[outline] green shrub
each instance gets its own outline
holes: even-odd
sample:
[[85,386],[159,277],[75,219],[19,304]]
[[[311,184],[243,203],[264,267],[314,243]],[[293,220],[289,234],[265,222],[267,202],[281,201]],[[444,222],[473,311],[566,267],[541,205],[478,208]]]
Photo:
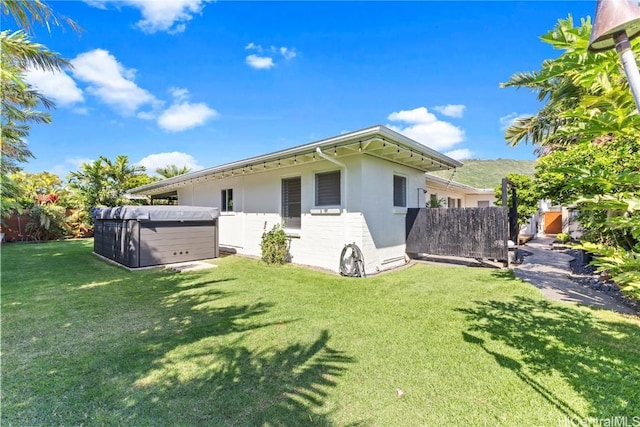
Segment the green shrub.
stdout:
[[279,224],[276,224],[270,231],[266,231],[266,221],[265,223],[264,230],[260,246],[262,255],[262,260],[268,264],[283,264],[289,260],[289,255],[288,250],[289,244],[289,240],[286,234]]
[[562,243],[566,243],[570,241],[571,240],[571,236],[569,234],[565,233],[559,233],[556,235],[556,239]]
[[31,240],[38,241],[56,239],[65,236],[69,231],[65,220],[66,214],[65,208],[54,204],[36,204],[28,210],[28,215],[33,219],[25,226],[25,230]]
[[626,250],[609,246],[584,242],[576,248],[585,250],[593,254],[594,258],[591,264],[595,266],[599,272],[605,272],[611,275],[611,279],[619,286],[621,291],[626,295],[636,299],[640,299],[640,245],[633,250]]
[[71,233],[74,238],[89,237],[93,235],[93,228],[91,215],[85,210],[79,209],[75,209],[70,212],[69,216],[67,216],[66,221],[68,227]]

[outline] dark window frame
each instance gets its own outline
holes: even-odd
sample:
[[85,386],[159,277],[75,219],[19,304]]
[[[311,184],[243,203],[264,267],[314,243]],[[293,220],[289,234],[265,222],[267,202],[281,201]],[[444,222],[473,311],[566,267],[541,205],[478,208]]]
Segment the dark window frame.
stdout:
[[407,208],[407,177],[405,176],[393,174],[393,206],[396,207]]
[[281,181],[281,214],[283,222],[283,228],[296,229],[301,229],[301,205],[302,181],[300,176],[295,177],[283,178]]
[[233,206],[234,206],[233,199],[233,188],[229,188],[227,189],[222,189],[221,192],[221,205],[220,212],[232,212],[234,211]]
[[314,178],[315,196],[314,198],[315,206],[319,207],[340,206],[342,205],[342,198],[341,184],[342,180],[340,169],[331,171],[316,173]]

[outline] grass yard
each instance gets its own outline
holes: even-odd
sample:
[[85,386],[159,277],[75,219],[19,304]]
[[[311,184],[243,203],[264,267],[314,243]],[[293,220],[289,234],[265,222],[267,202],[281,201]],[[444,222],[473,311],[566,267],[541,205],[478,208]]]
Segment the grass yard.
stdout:
[[257,261],[232,256],[216,260],[217,268],[193,273],[174,273],[159,269],[130,272],[92,256],[92,240],[2,245],[2,348],[1,421],[3,426],[59,425],[204,426],[225,425],[242,426],[361,425],[366,426],[469,425],[542,426],[615,417],[640,417],[640,321],[636,318],[544,301],[538,291],[505,271],[473,268],[419,265],[366,279],[343,278],[293,266],[269,267]]

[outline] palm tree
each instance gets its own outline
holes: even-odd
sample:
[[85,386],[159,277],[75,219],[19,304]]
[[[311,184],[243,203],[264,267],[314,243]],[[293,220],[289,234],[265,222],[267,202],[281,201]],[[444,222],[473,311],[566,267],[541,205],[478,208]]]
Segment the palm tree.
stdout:
[[[0,154],[2,158],[0,165],[0,194],[2,202],[0,206],[0,217],[4,217],[19,206],[16,201],[20,188],[10,179],[9,175],[21,169],[19,165],[33,156],[25,140],[30,130],[30,123],[50,123],[51,119],[50,114],[34,110],[39,104],[48,109],[54,107],[53,103],[26,83],[24,78],[27,70],[32,68],[53,71],[58,70],[71,65],[57,53],[51,51],[41,44],[32,42],[23,30],[11,32],[5,30],[0,33],[0,87],[1,137]],[[37,22],[49,28],[49,24],[59,25],[63,21],[78,30],[77,24],[65,18],[58,19],[48,6],[39,0],[7,0],[0,2],[3,17],[10,14],[19,26],[28,31],[32,31],[32,23]]]
[[83,163],[79,170],[69,174],[69,186],[74,189],[81,205],[87,210],[99,206],[114,206],[128,203],[128,201],[124,196],[129,189],[145,183],[145,167],[130,164],[128,156],[120,155],[113,161],[103,156],[90,163]]
[[155,169],[155,172],[165,178],[169,178],[185,174],[191,171],[191,168],[185,165],[186,166],[179,167],[174,164],[163,167]]
[[59,70],[68,65],[68,62],[42,45],[32,42],[22,30],[11,33],[3,30],[0,34],[0,83],[2,90],[0,102],[2,110],[2,141],[3,173],[9,173],[18,170],[17,163],[27,161],[32,155],[24,140],[28,136],[30,128],[28,123],[51,123],[50,114],[34,110],[39,104],[48,109],[54,107],[54,103],[34,89],[24,81],[24,75],[29,68],[37,68],[45,70]]
[[0,5],[3,15],[11,15],[15,22],[24,30],[30,34],[33,30],[33,24],[37,23],[44,26],[49,30],[51,25],[60,26],[64,23],[76,31],[80,31],[79,25],[71,19],[55,14],[53,10],[44,2],[40,0],[3,0]]
[[[640,125],[640,117],[635,111],[635,106],[628,88],[628,84],[618,65],[617,53],[610,51],[594,54],[586,52],[592,27],[589,19],[583,19],[579,27],[574,26],[571,16],[564,20],[560,20],[554,29],[541,37],[543,41],[564,52],[556,59],[544,61],[540,70],[533,72],[517,73],[500,86],[531,89],[536,93],[538,100],[545,103],[538,113],[515,120],[505,133],[505,138],[512,147],[523,142],[538,145],[538,154],[543,155],[578,143],[590,141],[611,134],[630,136],[636,135]],[[639,44],[634,43],[634,52],[639,52]]]
[[51,123],[50,114],[34,110],[39,104],[48,109],[55,107],[53,102],[35,90],[23,80],[28,69],[38,69],[48,71],[59,71],[66,67],[70,67],[70,63],[58,54],[37,43],[33,42],[26,33],[32,31],[34,21],[49,28],[50,24],[60,26],[63,21],[76,30],[80,29],[75,22],[66,18],[58,18],[48,6],[40,0],[9,0],[0,2],[2,15],[11,15],[22,30],[11,32],[7,30],[0,32],[0,79],[1,91],[0,98],[2,114],[2,156],[3,160],[0,172],[5,175],[19,170],[18,163],[26,162],[32,155],[25,141],[30,129],[28,123]]

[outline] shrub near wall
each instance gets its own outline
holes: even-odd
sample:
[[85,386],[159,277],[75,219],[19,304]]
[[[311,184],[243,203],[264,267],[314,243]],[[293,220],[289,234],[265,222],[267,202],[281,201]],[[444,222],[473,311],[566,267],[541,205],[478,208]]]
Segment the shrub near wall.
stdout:
[[288,246],[289,242],[285,232],[279,225],[275,225],[270,231],[266,231],[266,222],[265,224],[265,230],[263,233],[261,243],[260,245],[262,254],[262,260],[268,264],[283,264],[289,260]]

